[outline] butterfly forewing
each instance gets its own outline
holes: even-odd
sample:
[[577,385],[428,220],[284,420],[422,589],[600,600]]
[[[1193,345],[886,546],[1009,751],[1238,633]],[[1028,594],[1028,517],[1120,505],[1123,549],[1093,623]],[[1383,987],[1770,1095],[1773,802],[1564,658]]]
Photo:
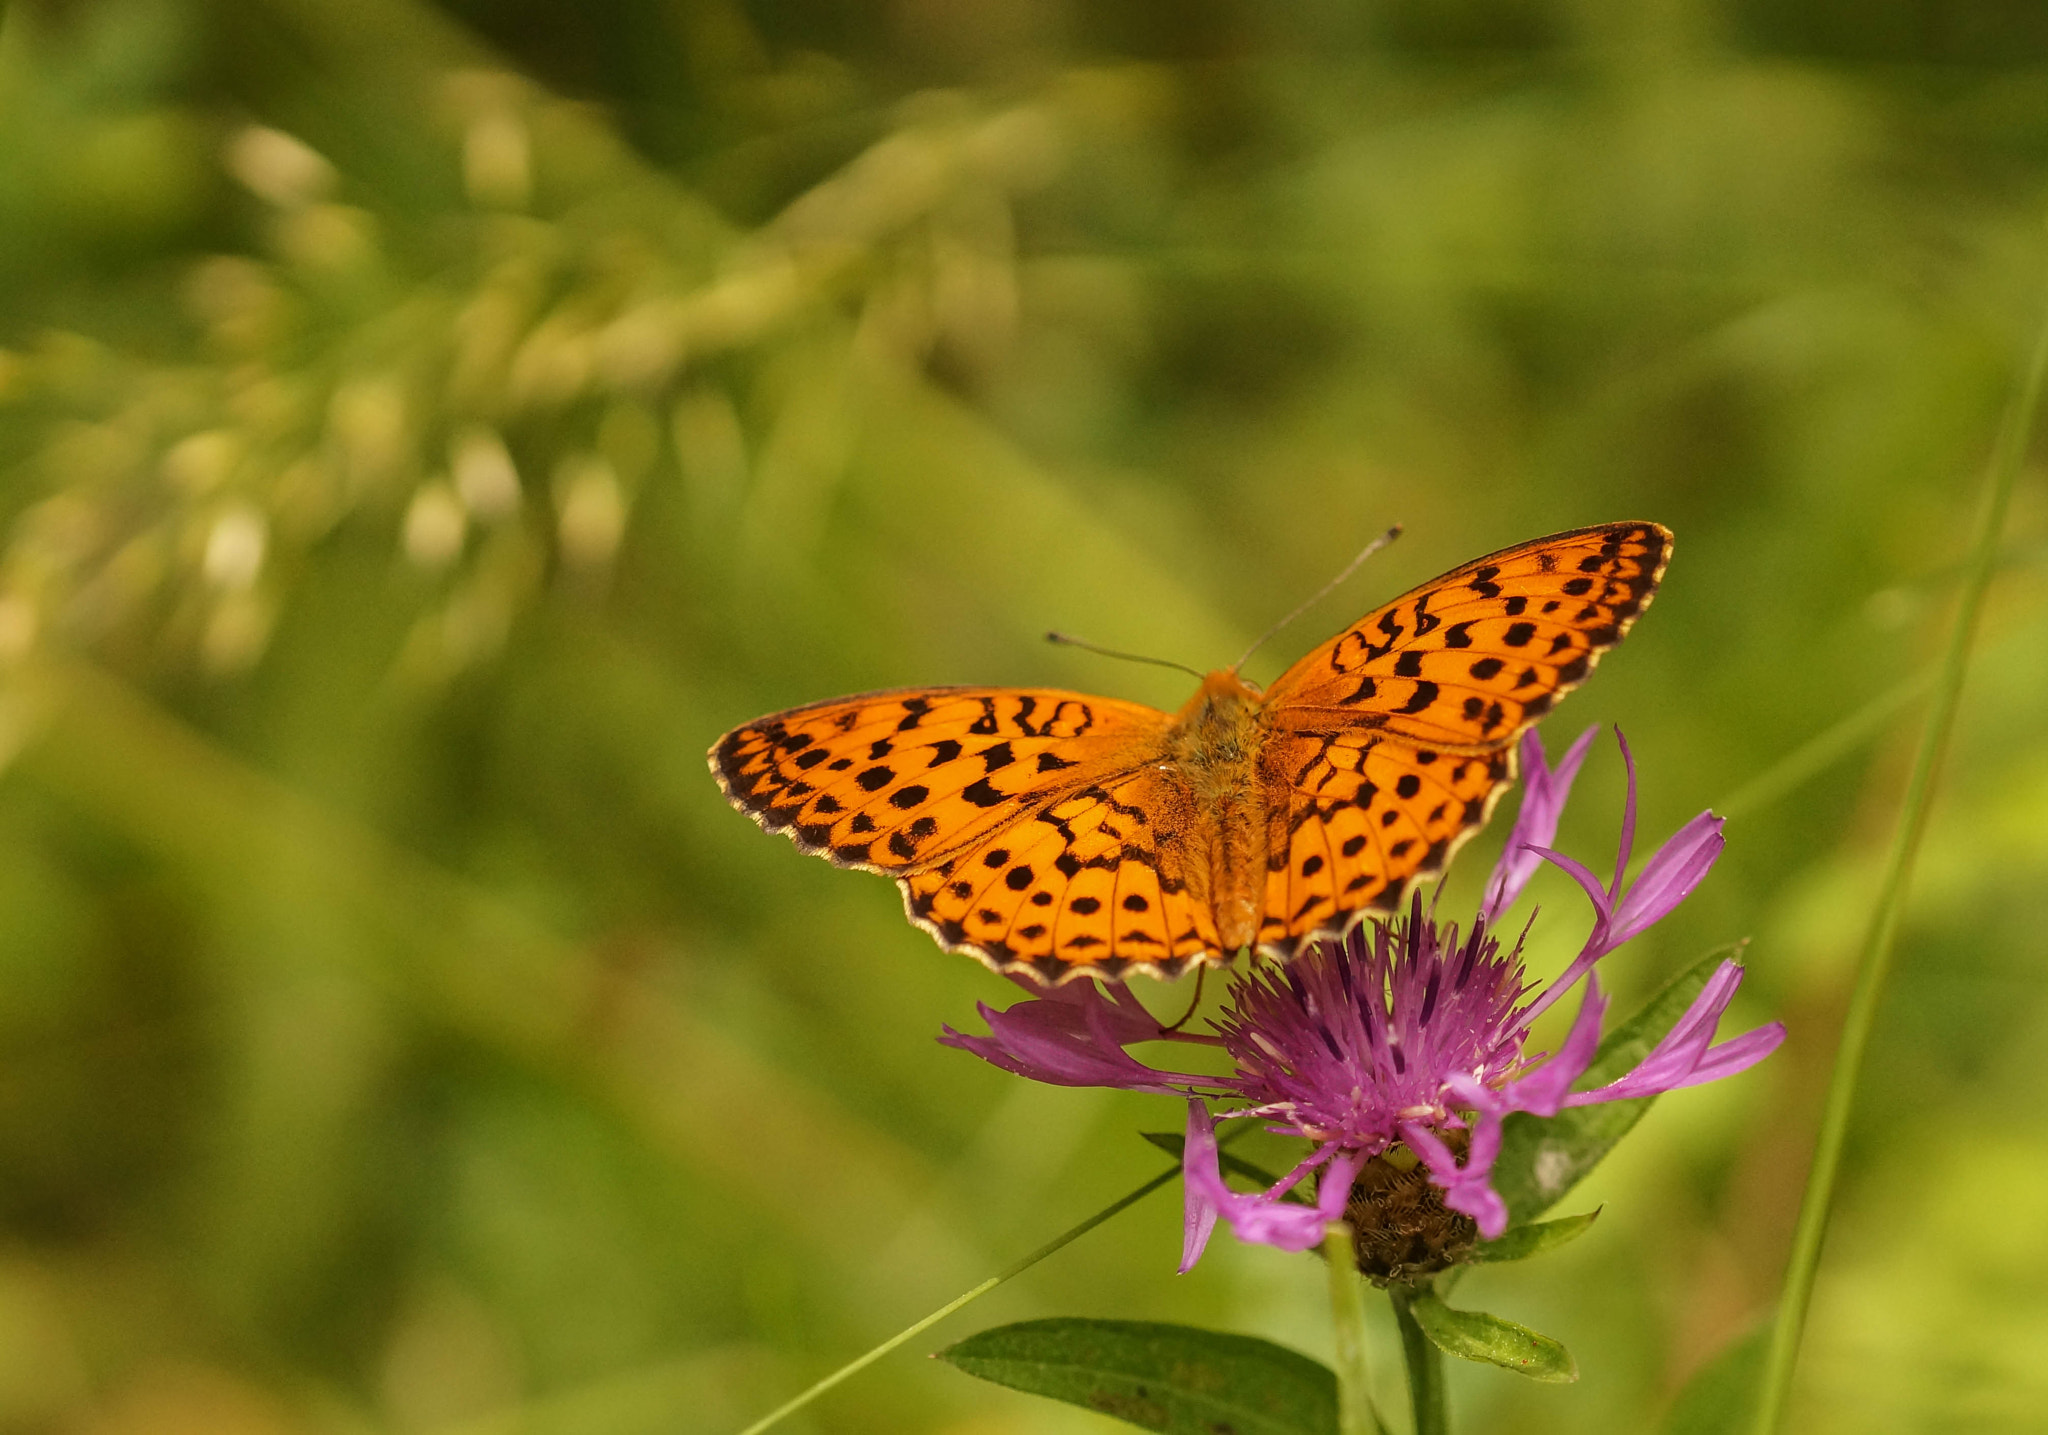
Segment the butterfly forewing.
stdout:
[[1399,741],[1436,750],[1489,751],[1506,746],[1586,676],[1602,654],[1618,643],[1653,594],[1670,553],[1670,531],[1651,523],[1620,523],[1559,534],[1488,555],[1420,587],[1368,615],[1293,665],[1267,692],[1275,726],[1313,731],[1372,729]]
[[1440,873],[1461,843],[1478,830],[1514,774],[1513,743],[1619,641],[1653,595],[1669,556],[1671,534],[1656,523],[1621,523],[1554,535],[1478,559],[1379,608],[1293,665],[1266,693],[1270,736],[1261,760],[1270,802],[1269,868],[1260,927],[1260,949],[1285,958],[1318,935],[1333,935],[1360,911],[1396,909],[1413,881]]
[[964,688],[890,690],[798,708],[757,720],[725,735],[710,753],[713,769],[731,801],[770,831],[784,831],[804,849],[843,865],[896,874],[932,865],[983,841],[1056,797],[1136,766],[1155,750],[1166,716],[1143,705],[1061,691]]

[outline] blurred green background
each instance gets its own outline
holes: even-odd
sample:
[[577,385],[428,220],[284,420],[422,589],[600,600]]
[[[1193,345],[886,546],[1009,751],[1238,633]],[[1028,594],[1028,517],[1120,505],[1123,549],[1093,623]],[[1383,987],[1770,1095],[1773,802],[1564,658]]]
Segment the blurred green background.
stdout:
[[[1548,732],[1620,721],[1642,759],[1647,836],[1712,803],[1732,812],[1728,858],[1681,914],[1607,966],[1624,1006],[1712,945],[1754,937],[1735,1027],[1782,1015],[1789,1044],[1754,1074],[1665,1100],[1572,1207],[1607,1209],[1593,1235],[1551,1260],[1474,1277],[1458,1296],[1566,1340],[1585,1378],[1542,1388],[1478,1366],[1452,1372],[1467,1429],[1643,1432],[1775,1290],[1846,986],[1913,736],[1912,686],[1934,656],[1995,422],[2048,284],[2048,11],[2030,0],[1299,0],[782,0],[13,0],[0,27],[0,1431],[191,1435],[725,1432],[1138,1183],[1163,1164],[1133,1133],[1178,1125],[1174,1102],[1022,1084],[931,1040],[1012,989],[908,927],[891,885],[801,858],[724,807],[701,755],[722,728],[797,701],[914,682],[1054,682],[1175,707],[1186,679],[1043,646],[1045,628],[1214,667],[1396,519],[1409,536],[1252,663],[1259,680],[1376,601],[1486,549],[1596,520],[1658,518],[1679,540],[1657,607]],[[2023,486],[1857,1121],[1792,1424],[1808,1432],[2048,1431],[2048,880],[2048,494],[2035,467]],[[1315,1263],[1224,1240],[1185,1278],[1169,1191],[1028,1274],[917,1347],[1030,1314],[1098,1314],[1209,1323],[1328,1353]],[[791,1431],[1035,1435],[1122,1427],[984,1386],[905,1351],[790,1422]],[[1615,834],[1620,767],[1608,745],[1590,767],[1564,843],[1600,866]],[[1555,970],[1583,932],[1583,901],[1546,876],[1535,965]],[[1839,721],[1876,712],[1811,771],[1781,763]],[[1470,905],[1498,830],[1452,873],[1449,911]]]

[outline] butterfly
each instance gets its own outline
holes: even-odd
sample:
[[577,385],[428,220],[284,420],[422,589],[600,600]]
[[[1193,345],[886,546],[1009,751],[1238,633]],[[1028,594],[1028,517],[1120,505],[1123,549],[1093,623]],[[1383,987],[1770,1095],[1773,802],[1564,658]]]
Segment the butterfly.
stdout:
[[1178,975],[1192,963],[1223,964],[1247,947],[1283,962],[1370,912],[1398,909],[1411,885],[1440,873],[1515,777],[1515,739],[1584,678],[1652,600],[1673,542],[1662,525],[1629,521],[1557,533],[1476,559],[1374,610],[1296,662],[1264,691],[1229,669],[1211,672],[1177,714],[1113,698],[1050,689],[959,686],[894,689],[835,699],[766,716],[729,731],[709,750],[710,767],[733,806],[811,854],[898,880],[910,920],[948,948],[1051,985],[1080,976]]

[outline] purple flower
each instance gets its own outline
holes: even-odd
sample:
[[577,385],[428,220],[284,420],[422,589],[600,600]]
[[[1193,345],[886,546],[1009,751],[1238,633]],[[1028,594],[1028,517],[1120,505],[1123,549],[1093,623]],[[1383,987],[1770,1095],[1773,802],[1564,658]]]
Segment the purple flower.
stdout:
[[[1636,769],[1624,740],[1628,787],[1614,879],[1603,885],[1585,865],[1552,849],[1558,820],[1594,733],[1582,735],[1553,770],[1533,730],[1521,740],[1525,790],[1517,820],[1469,931],[1435,921],[1415,898],[1404,917],[1365,922],[1284,967],[1264,965],[1237,976],[1212,1036],[1166,1031],[1121,984],[1025,985],[1035,998],[1000,1012],[983,1006],[987,1038],[946,1030],[941,1040],[1036,1081],[1182,1094],[1189,1099],[1184,1161],[1187,1226],[1182,1270],[1193,1266],[1219,1217],[1242,1239],[1297,1251],[1319,1244],[1332,1221],[1372,1217],[1362,1172],[1376,1160],[1436,1187],[1444,1222],[1465,1218],[1488,1240],[1505,1230],[1509,1212],[1490,1180],[1506,1116],[1517,1111],[1548,1117],[1567,1107],[1652,1095],[1732,1075],[1765,1058],[1784,1037],[1774,1022],[1716,1046],[1714,1032],[1743,977],[1740,965],[1724,961],[1684,1016],[1634,1069],[1607,1086],[1575,1093],[1597,1050],[1607,1003],[1593,972],[1599,960],[1673,911],[1706,875],[1722,850],[1721,819],[1702,812],[1649,857],[1633,883],[1626,882],[1636,819]],[[1544,859],[1568,872],[1593,901],[1595,924],[1565,973],[1530,1000],[1518,943],[1504,952],[1493,927]],[[1266,1192],[1240,1193],[1224,1184],[1213,1123],[1218,1116],[1256,1119],[1313,1143],[1301,1163]],[[1227,1073],[1210,1075],[1156,1069],[1128,1055],[1127,1046],[1162,1039],[1218,1047],[1231,1059]],[[1554,1055],[1525,1051],[1532,1021],[1583,981],[1578,1015]]]
[[1099,1086],[1174,1094],[1198,1076],[1157,1071],[1134,1060],[1122,1049],[1128,1044],[1160,1038],[1159,1024],[1126,987],[1118,983],[1103,987],[1081,981],[1043,989],[1021,976],[1013,978],[1036,998],[1001,1011],[980,1002],[977,1009],[990,1028],[990,1037],[973,1037],[944,1026],[941,1042],[968,1051],[1005,1070],[1045,1083],[1072,1086]]

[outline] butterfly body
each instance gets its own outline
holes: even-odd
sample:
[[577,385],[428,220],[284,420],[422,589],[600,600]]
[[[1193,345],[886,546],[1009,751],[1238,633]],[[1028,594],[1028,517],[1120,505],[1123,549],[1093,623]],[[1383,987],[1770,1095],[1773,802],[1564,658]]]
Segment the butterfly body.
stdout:
[[1247,947],[1282,960],[1368,911],[1395,908],[1412,882],[1439,872],[1513,779],[1513,741],[1618,642],[1657,587],[1671,539],[1658,524],[1624,523],[1554,535],[1470,563],[1377,609],[1300,660],[1264,691],[1229,669],[1210,673],[1178,713],[1063,690],[954,687],[876,692],[777,713],[729,731],[710,751],[711,769],[736,807],[819,856],[898,879],[910,918],[946,946],[1054,983],[1079,975],[1176,974],[1191,962],[1222,962]]
[[1163,736],[1158,782],[1173,789],[1193,837],[1189,844],[1197,856],[1190,891],[1210,907],[1219,946],[1234,952],[1254,940],[1273,793],[1257,762],[1265,746],[1266,722],[1262,692],[1227,669],[1208,673],[1196,694],[1175,716]]

